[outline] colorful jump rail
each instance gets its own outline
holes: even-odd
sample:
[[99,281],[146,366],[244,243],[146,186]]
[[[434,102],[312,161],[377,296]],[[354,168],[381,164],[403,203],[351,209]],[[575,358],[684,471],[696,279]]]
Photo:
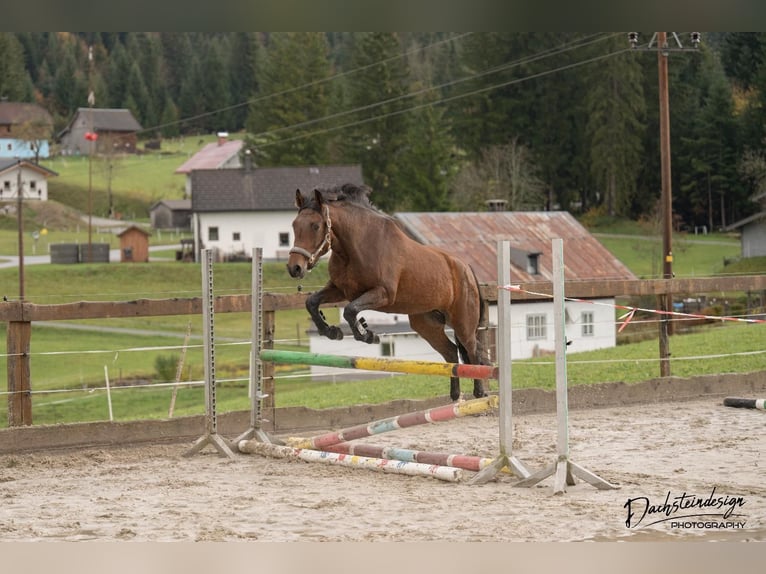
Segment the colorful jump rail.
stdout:
[[463,469],[458,468],[413,462],[408,462],[370,457],[335,453],[263,443],[253,440],[243,440],[237,445],[240,452],[280,458],[290,458],[303,460],[307,462],[320,462],[328,464],[360,468],[387,473],[402,474],[412,476],[428,476],[440,480],[450,482],[461,482],[464,477]]
[[478,472],[492,464],[493,459],[479,456],[431,452],[388,446],[381,446],[365,444],[344,443],[324,447],[326,452],[401,461],[458,468],[470,471]]
[[404,360],[381,358],[328,355],[312,353],[263,349],[260,354],[261,361],[271,361],[276,363],[310,365],[363,370],[429,375],[481,379],[498,379],[499,368],[491,365],[477,365]]
[[491,396],[442,406],[392,417],[308,438],[293,438],[286,440],[291,447],[323,450],[330,446],[353,440],[422,424],[444,421],[456,418],[480,414],[498,406],[499,400],[497,396]]

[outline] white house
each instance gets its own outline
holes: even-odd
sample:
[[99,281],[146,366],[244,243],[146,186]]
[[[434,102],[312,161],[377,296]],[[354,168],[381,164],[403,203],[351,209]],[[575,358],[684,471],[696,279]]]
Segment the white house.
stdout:
[[[402,213],[395,215],[409,234],[420,242],[442,247],[469,263],[474,270],[480,283],[497,284],[496,248],[498,240],[507,239],[511,244],[511,282],[518,283],[550,282],[553,278],[551,240],[558,237],[564,239],[565,279],[570,280],[632,280],[636,277],[567,212],[500,212],[480,213]],[[444,360],[411,330],[406,316],[393,316],[380,313],[362,312],[371,329],[380,335],[381,343],[370,345],[356,341],[343,324],[347,336],[341,341],[332,341],[310,331],[310,350],[314,353],[360,356],[386,356],[413,360],[442,361]],[[569,353],[616,346],[615,297],[607,297],[590,300],[565,302],[565,316]],[[549,298],[542,297],[536,300],[514,301],[511,306],[511,351],[513,359],[523,359],[554,352],[553,301]],[[496,362],[494,329],[497,325],[497,307],[489,305],[489,361]],[[352,374],[336,369],[312,367],[313,376],[338,377]]]
[[264,168],[252,168],[246,165],[236,169],[212,169],[194,170],[190,172],[192,195],[192,225],[195,241],[195,254],[205,247],[216,250],[219,260],[234,260],[250,257],[253,247],[262,247],[264,259],[285,260],[293,241],[292,222],[296,215],[295,200],[296,188],[308,194],[315,188],[328,188],[347,183],[363,185],[361,165],[338,165]]
[[0,158],[0,202],[14,201],[18,200],[18,185],[20,179],[22,188],[21,199],[28,200],[48,201],[48,191],[47,178],[59,175],[53,171],[33,162],[22,159],[8,159]]

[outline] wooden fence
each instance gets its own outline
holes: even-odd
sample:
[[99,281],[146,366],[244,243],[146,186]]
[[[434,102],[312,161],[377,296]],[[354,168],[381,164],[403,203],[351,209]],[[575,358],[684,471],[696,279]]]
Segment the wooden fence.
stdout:
[[[153,300],[149,299],[113,302],[80,302],[64,304],[41,305],[23,301],[0,302],[0,321],[7,323],[7,362],[8,426],[32,425],[32,388],[30,354],[33,322],[69,320],[184,315],[201,315],[203,308],[202,297]],[[712,278],[697,278],[620,281],[567,281],[565,289],[567,298],[595,298],[653,296],[658,298],[719,292],[763,292],[766,297],[766,275],[750,275]],[[307,293],[281,294],[265,293],[263,304],[263,348],[273,348],[276,310],[304,309]],[[251,312],[251,295],[228,295],[215,297],[215,313]],[[539,300],[541,295],[552,296],[553,290],[550,281],[519,285],[520,290],[512,292],[512,300]],[[273,365],[266,363],[264,367],[265,392],[270,398],[264,406],[264,416],[268,417],[274,406]],[[497,302],[497,286],[493,284],[482,285],[482,296],[490,303]]]

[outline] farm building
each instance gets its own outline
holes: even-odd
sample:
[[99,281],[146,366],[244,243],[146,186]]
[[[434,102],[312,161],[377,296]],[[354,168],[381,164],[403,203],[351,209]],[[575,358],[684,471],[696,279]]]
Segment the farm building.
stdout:
[[228,169],[241,167],[240,154],[243,144],[243,140],[229,140],[226,132],[220,132],[216,142],[210,143],[206,145],[176,169],[174,173],[185,175],[185,197],[190,198],[192,194],[192,182],[191,173],[196,170]]
[[[469,213],[400,213],[395,215],[410,236],[422,243],[442,248],[467,262],[474,270],[480,283],[497,283],[497,241],[505,239],[510,241],[512,283],[550,282],[553,278],[551,240],[558,237],[564,239],[565,276],[567,280],[632,280],[636,277],[618,260],[568,212],[518,212],[500,211]],[[309,332],[310,350],[314,353],[362,356],[387,356],[415,360],[442,361],[441,357],[410,330],[407,316],[396,316],[370,312],[362,312],[371,329],[380,333],[381,344],[371,345],[355,341],[345,325],[341,325],[348,335],[340,342],[320,337],[315,331]],[[567,339],[571,340],[570,353],[616,346],[616,332],[614,306],[616,300],[612,297],[590,301],[571,301],[566,303]],[[514,360],[554,353],[553,301],[542,296],[540,300],[516,302],[512,306],[512,353]],[[497,326],[497,308],[491,304],[489,318],[490,327]],[[489,336],[490,356],[494,362],[494,332]],[[330,370],[314,366],[311,371],[316,375]]]
[[195,241],[195,254],[205,247],[216,250],[218,260],[233,260],[250,257],[253,247],[262,247],[264,259],[282,260],[286,258],[293,241],[292,222],[296,214],[295,192],[298,188],[306,194],[316,188],[327,188],[346,183],[363,184],[361,165],[327,165],[320,166],[253,168],[192,170],[191,174],[192,188],[192,224]]
[[18,195],[19,174],[21,182],[23,200],[32,200],[47,201],[48,195],[47,178],[59,175],[57,173],[31,161],[22,159],[6,159],[0,158],[0,202],[7,201],[17,201]]
[[118,234],[120,241],[121,262],[149,262],[149,238],[151,234],[147,231],[140,227],[134,225],[127,228]]
[[766,256],[766,191],[750,198],[760,204],[760,211],[727,227],[725,231],[740,231],[741,235],[741,256],[744,258]]
[[33,103],[12,102],[0,101],[0,158],[16,158],[37,160],[49,157],[49,141],[53,128],[53,120],[51,114],[41,106]]
[[187,230],[191,229],[191,199],[182,199],[180,200],[161,200],[152,205],[149,210],[152,229],[172,229]]
[[[89,155],[92,142],[96,154],[135,153],[137,140],[137,132],[141,130],[141,126],[128,109],[78,108],[70,123],[58,136],[61,146],[61,153],[67,155]],[[90,133],[96,134],[97,139],[93,141],[85,137]]]

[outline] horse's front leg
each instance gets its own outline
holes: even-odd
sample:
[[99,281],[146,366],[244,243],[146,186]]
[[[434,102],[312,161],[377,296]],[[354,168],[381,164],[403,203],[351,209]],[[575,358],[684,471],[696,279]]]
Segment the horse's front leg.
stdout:
[[368,343],[380,343],[379,337],[368,328],[365,319],[357,316],[362,311],[370,309],[377,309],[385,306],[390,303],[387,291],[384,287],[378,287],[364,293],[363,295],[352,301],[344,308],[343,315],[350,327],[355,339],[361,341]]
[[345,296],[341,293],[339,289],[332,284],[328,284],[320,290],[310,294],[306,299],[305,306],[318,330],[319,334],[333,340],[342,340],[344,336],[340,327],[336,325],[329,325],[319,307],[322,303],[336,303],[344,300]]

